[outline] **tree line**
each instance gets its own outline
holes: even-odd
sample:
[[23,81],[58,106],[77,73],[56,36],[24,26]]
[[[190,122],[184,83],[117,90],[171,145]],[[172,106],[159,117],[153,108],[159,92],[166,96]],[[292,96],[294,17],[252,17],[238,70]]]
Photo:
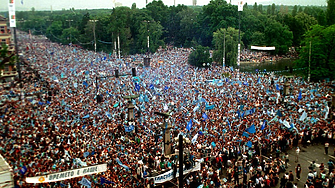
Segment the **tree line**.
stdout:
[[[223,36],[225,32],[226,46],[226,65],[234,65],[236,61],[239,21],[239,17],[241,22],[241,46],[248,49],[251,45],[270,46],[276,46],[275,54],[285,54],[292,45],[304,54],[306,41],[313,29],[322,28],[326,29],[335,23],[335,0],[327,0],[328,6],[324,7],[308,6],[304,7],[296,5],[290,6],[272,4],[267,6],[256,3],[252,5],[245,4],[240,16],[236,5],[229,4],[224,0],[213,0],[205,6],[187,6],[183,5],[173,6],[167,6],[160,0],[154,0],[142,9],[137,8],[135,3],[130,7],[117,7],[113,9],[89,10],[77,10],[73,9],[58,11],[35,11],[32,7],[32,11],[17,12],[18,26],[21,30],[30,31],[34,34],[44,34],[53,41],[65,44],[71,43],[79,45],[87,49],[94,50],[94,34],[97,42],[97,51],[101,51],[113,53],[118,39],[119,38],[122,55],[150,52],[155,52],[160,46],[171,45],[178,47],[193,47],[214,50],[213,60],[222,64],[223,52]],[[301,55],[301,67],[305,62],[305,55]],[[147,49],[147,35],[150,40],[149,49]]]

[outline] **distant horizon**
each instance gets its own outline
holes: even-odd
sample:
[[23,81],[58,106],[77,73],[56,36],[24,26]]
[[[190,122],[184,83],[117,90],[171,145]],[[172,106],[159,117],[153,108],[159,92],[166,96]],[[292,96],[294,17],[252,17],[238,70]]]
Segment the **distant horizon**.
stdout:
[[[141,9],[145,7],[146,0],[144,0],[133,2],[135,0],[88,0],[57,0],[57,3],[53,0],[16,0],[15,3],[16,7],[16,11],[30,11],[34,7],[36,11],[51,11],[51,8],[53,11],[64,10],[62,9],[68,10],[73,7],[75,10],[96,9],[110,9],[114,8],[116,3],[120,4],[121,1],[122,6],[131,7],[133,3],[136,3],[136,7]],[[301,6],[327,6],[326,0],[279,0],[271,0],[273,1],[265,0],[243,0],[243,2],[249,4],[247,5],[252,5],[256,2],[263,5],[271,5],[273,2],[277,5],[283,5],[292,6],[296,5]],[[192,6],[192,0],[162,0],[165,5],[169,6],[173,6],[175,1],[176,5],[181,4],[188,6]],[[0,8],[0,12],[4,12],[8,11],[8,4],[7,0],[0,0],[0,4],[6,5]],[[197,0],[197,6],[203,6],[209,4],[210,0]],[[236,5],[241,0],[225,0],[229,3]],[[149,4],[153,0],[148,0]]]

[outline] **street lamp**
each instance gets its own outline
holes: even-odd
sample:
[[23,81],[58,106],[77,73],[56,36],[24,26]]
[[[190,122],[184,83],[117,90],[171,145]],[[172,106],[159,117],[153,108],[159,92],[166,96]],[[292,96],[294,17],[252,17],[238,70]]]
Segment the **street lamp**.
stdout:
[[131,95],[129,96],[123,96],[124,99],[128,99],[128,121],[129,125],[135,125],[134,118],[134,110],[135,106],[133,105],[132,100],[137,98],[140,96],[138,95]]
[[164,148],[164,152],[165,156],[170,155],[171,153],[171,138],[170,131],[172,127],[170,123],[167,122],[167,120],[170,116],[171,115],[167,113],[155,112],[153,113],[160,116],[162,116],[164,118],[164,122],[161,127],[164,131],[163,132],[163,138]]
[[89,20],[89,21],[94,23],[93,26],[93,30],[94,40],[94,44],[95,54],[96,52],[96,39],[95,30],[96,22],[99,20]]

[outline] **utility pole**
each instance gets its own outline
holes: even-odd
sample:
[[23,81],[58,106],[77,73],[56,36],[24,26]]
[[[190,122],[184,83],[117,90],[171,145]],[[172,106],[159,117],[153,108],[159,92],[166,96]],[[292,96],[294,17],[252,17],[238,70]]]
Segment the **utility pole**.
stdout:
[[119,35],[117,36],[118,46],[118,57],[120,60],[120,42]]
[[225,36],[226,30],[224,30],[224,37],[223,50],[223,69],[225,66]]
[[240,50],[241,46],[240,45],[241,41],[240,36],[240,26],[241,20],[240,16],[241,18],[241,13],[243,10],[243,1],[240,1],[238,5],[239,21],[239,33],[238,50],[237,65],[240,66]]
[[311,67],[311,46],[312,42],[310,40],[309,54],[309,63],[308,76],[308,80],[306,81],[310,82],[311,70],[310,65]]
[[89,20],[89,21],[94,23],[93,26],[93,30],[94,40],[94,44],[95,54],[96,52],[96,37],[95,30],[96,22],[99,20]]
[[[71,28],[71,22],[74,20],[69,20],[71,19],[67,20],[65,20],[69,22],[69,28]],[[72,44],[72,34],[70,29],[70,41]]]
[[180,133],[179,136],[179,188],[183,188],[183,137]]

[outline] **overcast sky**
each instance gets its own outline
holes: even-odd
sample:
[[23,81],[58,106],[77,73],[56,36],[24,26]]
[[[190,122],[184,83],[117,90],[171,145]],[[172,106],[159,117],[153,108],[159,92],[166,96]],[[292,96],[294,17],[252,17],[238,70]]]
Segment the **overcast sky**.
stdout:
[[[76,9],[90,9],[109,8],[113,8],[114,6],[113,0],[15,0],[16,10],[30,10],[33,6],[37,10],[50,10],[52,5],[52,10],[59,10],[63,8],[68,9],[73,7]],[[320,5],[327,6],[326,0],[242,0],[250,5],[256,2],[259,4],[265,4],[263,5],[275,3],[276,4],[295,5],[295,4],[304,6],[309,5]],[[131,7],[132,3],[136,3],[137,7],[141,8],[145,7],[146,0],[115,0],[115,2],[120,2],[124,6]],[[0,0],[0,11],[8,11],[8,0]],[[179,4],[192,5],[192,0],[176,0],[176,5]],[[204,5],[208,4],[210,0],[197,0],[197,5]],[[163,0],[164,4],[170,6],[174,4],[174,0]],[[237,4],[238,0],[231,0],[232,4]],[[153,0],[147,0],[150,2]]]

